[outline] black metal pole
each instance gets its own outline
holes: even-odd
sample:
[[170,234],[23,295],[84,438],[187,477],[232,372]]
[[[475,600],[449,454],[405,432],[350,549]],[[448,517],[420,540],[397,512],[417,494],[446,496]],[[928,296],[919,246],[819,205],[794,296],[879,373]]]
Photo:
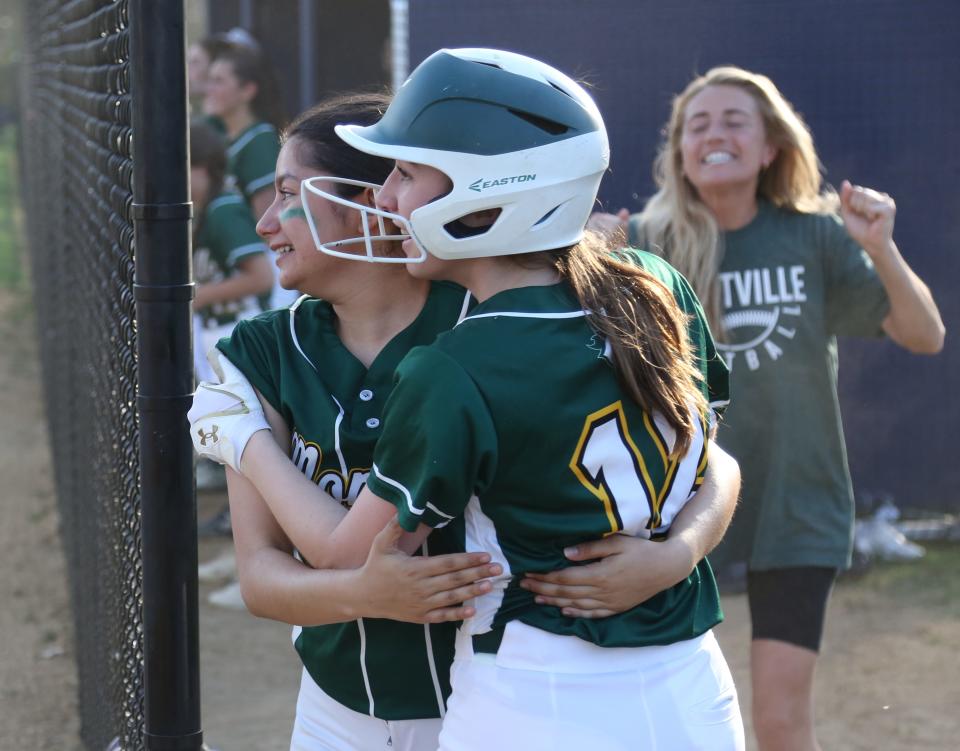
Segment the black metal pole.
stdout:
[[239,5],[239,25],[243,28],[255,34],[258,32],[255,26],[253,0],[240,0]]
[[186,417],[193,391],[191,308],[191,264],[184,6],[182,0],[129,0],[134,183],[135,283],[138,364],[143,581],[145,749],[160,751],[198,751],[201,747],[197,574],[196,503],[192,474],[192,450]]
[[303,111],[313,105],[318,99],[316,88],[316,46],[314,42],[316,34],[316,21],[315,6],[316,0],[299,0],[298,9],[300,58],[299,63],[300,82],[299,91],[299,109]]

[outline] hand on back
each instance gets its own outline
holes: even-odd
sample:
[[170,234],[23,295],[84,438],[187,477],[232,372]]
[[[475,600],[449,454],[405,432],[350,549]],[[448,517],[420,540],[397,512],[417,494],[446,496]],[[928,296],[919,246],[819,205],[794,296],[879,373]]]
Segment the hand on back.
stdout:
[[361,571],[361,579],[368,611],[376,613],[377,617],[416,623],[435,623],[461,620],[474,615],[474,607],[462,604],[472,598],[491,591],[492,583],[487,579],[502,574],[501,565],[489,562],[491,557],[486,553],[467,553],[425,557],[421,556],[408,556],[396,546],[404,530],[395,517],[375,538],[369,555]]
[[537,603],[560,607],[564,615],[571,617],[600,618],[623,612],[640,604],[661,591],[674,585],[690,574],[692,567],[689,551],[678,541],[658,542],[617,533],[603,539],[581,544],[564,552],[571,561],[594,561],[582,566],[573,566],[557,571],[541,574],[529,573],[521,582],[522,587],[537,594]]

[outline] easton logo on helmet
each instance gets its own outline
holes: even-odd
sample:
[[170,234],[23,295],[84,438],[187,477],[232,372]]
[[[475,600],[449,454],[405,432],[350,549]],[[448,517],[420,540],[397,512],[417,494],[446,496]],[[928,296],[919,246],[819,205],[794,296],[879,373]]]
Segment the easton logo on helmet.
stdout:
[[470,184],[469,188],[477,192],[481,192],[486,189],[493,187],[497,187],[515,183],[520,183],[536,180],[536,174],[523,174],[513,176],[490,180],[479,179]]

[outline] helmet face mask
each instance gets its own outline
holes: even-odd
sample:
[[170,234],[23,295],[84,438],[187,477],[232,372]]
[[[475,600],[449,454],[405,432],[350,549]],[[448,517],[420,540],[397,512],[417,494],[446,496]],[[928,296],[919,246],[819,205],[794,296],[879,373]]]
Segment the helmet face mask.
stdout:
[[[340,196],[336,189],[342,185],[352,188],[371,189],[375,195],[381,189],[380,185],[352,179],[323,176],[317,176],[301,181],[301,201],[311,235],[317,250],[327,255],[344,259],[380,263],[421,263],[427,258],[423,248],[417,243],[421,255],[415,258],[375,255],[374,242],[401,242],[411,237],[408,220],[398,215]],[[311,208],[311,195],[359,212],[363,234],[356,237],[326,242],[322,241]],[[339,249],[362,244],[364,248],[363,254]],[[372,216],[377,230],[376,235],[369,230]],[[391,222],[403,232],[392,232],[387,222]]]
[[[571,246],[580,240],[610,156],[606,132],[597,107],[580,85],[544,63],[513,53],[481,49],[441,50],[424,61],[403,85],[380,122],[368,127],[337,125],[337,134],[358,150],[397,160],[430,166],[446,174],[454,186],[447,194],[412,211],[408,224],[410,234],[419,247],[444,260],[536,252]],[[457,221],[471,213],[498,210],[497,219],[485,229],[464,234],[457,231]]]

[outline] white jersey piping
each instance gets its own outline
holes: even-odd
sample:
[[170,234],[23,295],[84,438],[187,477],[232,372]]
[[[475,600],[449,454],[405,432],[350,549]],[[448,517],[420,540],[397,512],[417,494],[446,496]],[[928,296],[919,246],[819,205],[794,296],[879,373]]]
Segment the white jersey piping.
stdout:
[[344,455],[342,453],[340,437],[340,427],[345,414],[341,405],[337,399],[331,394],[331,398],[338,407],[339,412],[335,422],[335,450],[341,467],[342,477],[346,478],[349,474],[347,468]]
[[261,123],[247,131],[236,141],[227,148],[227,155],[232,158],[249,143],[252,139],[261,134],[270,132],[276,130],[270,123]]
[[511,312],[507,311],[476,314],[463,318],[455,324],[454,328],[464,322],[482,318],[497,317],[535,318],[542,319],[568,319],[586,316],[590,312],[581,310],[561,313],[543,313]]
[[470,300],[472,295],[468,290],[464,297],[463,303],[455,325],[456,326],[466,318],[469,307]]
[[268,249],[266,245],[258,242],[243,245],[233,249],[228,255],[227,262],[231,266],[235,263],[237,259],[243,256],[256,253],[267,253]]
[[[430,624],[424,624],[424,632],[428,663],[431,677],[435,691],[440,719],[443,719],[445,715],[445,706],[434,657],[430,628]],[[421,547],[423,557],[430,555],[426,539]]]
[[360,666],[366,692],[368,697],[369,707],[369,715],[374,718],[375,715],[374,699],[371,688],[369,677],[367,670],[365,657],[366,653],[366,638],[363,617],[356,620],[358,626],[360,638]]
[[319,372],[315,365],[305,353],[301,347],[295,329],[295,316],[296,312],[300,306],[305,300],[309,299],[309,295],[301,295],[289,308],[289,319],[290,333],[292,341],[297,350],[308,363],[315,372]]
[[245,204],[243,196],[238,193],[228,193],[230,194],[220,196],[212,201],[210,203],[207,207],[207,211],[212,211],[224,205]]
[[435,529],[446,525],[450,521],[455,517],[445,513],[431,503],[427,502],[426,509],[416,508],[412,501],[412,497],[408,489],[399,482],[384,475],[379,469],[375,463],[373,463],[373,472],[385,483],[401,491],[403,495],[409,511],[417,516],[421,516],[427,508],[448,521],[441,524],[434,525]]
[[260,190],[267,187],[272,186],[275,180],[275,172],[271,172],[258,178],[253,179],[245,186],[247,191],[251,194],[255,193]]

